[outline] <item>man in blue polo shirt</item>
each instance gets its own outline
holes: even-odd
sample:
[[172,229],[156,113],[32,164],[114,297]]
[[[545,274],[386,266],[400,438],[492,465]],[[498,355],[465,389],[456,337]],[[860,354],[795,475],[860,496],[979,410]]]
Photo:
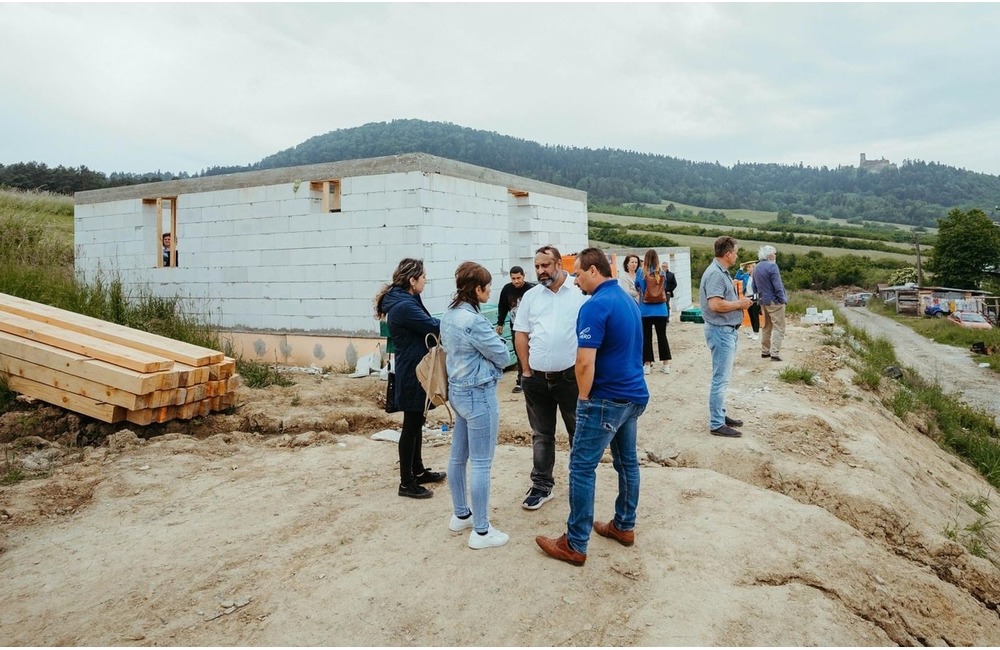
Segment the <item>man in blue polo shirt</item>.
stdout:
[[725,393],[729,385],[738,342],[738,330],[742,322],[743,311],[752,305],[751,298],[739,297],[728,271],[737,261],[739,248],[737,240],[730,236],[721,236],[714,241],[714,259],[702,276],[699,290],[705,338],[711,354],[713,370],[709,395],[710,434],[725,437],[740,437],[743,433],[734,427],[742,426],[743,421],[727,416],[725,405]]
[[[646,407],[649,397],[643,374],[641,317],[636,303],[611,277],[611,268],[606,256],[600,249],[588,248],[577,255],[574,269],[577,286],[591,298],[580,307],[577,323],[577,355],[575,369],[579,395],[576,414],[576,430],[569,461],[569,489],[570,513],[567,522],[567,532],[559,538],[536,537],[536,542],[543,551],[554,558],[579,566],[585,563],[591,528],[600,535],[617,541],[624,546],[633,545],[640,480],[637,447],[637,419]],[[596,468],[609,444],[615,470],[619,475],[619,493],[615,503],[615,516],[609,523],[594,522]]]

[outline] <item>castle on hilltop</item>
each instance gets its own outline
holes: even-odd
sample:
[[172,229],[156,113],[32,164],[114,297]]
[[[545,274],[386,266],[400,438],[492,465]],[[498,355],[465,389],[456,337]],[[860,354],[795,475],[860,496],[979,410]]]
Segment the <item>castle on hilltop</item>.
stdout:
[[875,160],[866,160],[866,153],[860,153],[860,160],[859,169],[876,173],[888,169],[895,169],[897,168],[896,164],[892,163],[887,158],[882,158]]

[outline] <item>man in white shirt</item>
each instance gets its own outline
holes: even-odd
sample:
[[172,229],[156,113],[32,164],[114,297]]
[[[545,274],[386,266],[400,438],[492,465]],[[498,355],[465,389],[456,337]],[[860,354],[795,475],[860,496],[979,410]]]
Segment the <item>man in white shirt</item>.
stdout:
[[577,314],[586,298],[562,267],[561,255],[555,247],[543,246],[536,251],[534,262],[538,285],[526,292],[522,298],[514,321],[515,350],[523,371],[522,385],[527,413],[532,432],[533,464],[531,475],[532,484],[522,504],[524,509],[535,510],[552,498],[556,421],[557,409],[561,415],[572,445],[576,424],[575,418],[578,394],[575,372],[577,348]]

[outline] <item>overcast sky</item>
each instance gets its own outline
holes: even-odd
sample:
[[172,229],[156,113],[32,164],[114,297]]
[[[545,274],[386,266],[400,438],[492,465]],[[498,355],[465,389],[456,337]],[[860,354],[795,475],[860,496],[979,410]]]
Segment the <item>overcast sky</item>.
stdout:
[[802,163],[815,166],[857,165],[859,153],[892,160],[917,159],[1000,175],[1000,4],[74,4],[0,4],[0,163],[30,161],[86,167],[105,172],[186,171],[192,174],[212,165],[247,164],[328,131],[403,118],[443,121],[549,144],[630,149],[698,161]]

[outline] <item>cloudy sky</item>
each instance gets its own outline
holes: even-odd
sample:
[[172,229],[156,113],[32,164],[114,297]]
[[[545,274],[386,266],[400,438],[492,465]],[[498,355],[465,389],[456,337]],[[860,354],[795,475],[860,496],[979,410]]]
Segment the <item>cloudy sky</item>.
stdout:
[[212,165],[247,164],[328,131],[402,118],[442,121],[550,144],[631,149],[700,161],[802,163],[815,166],[857,165],[858,155],[931,161],[996,175],[1000,166],[1000,4],[526,4],[32,4],[0,4],[0,163],[31,161],[112,171],[198,171]]

